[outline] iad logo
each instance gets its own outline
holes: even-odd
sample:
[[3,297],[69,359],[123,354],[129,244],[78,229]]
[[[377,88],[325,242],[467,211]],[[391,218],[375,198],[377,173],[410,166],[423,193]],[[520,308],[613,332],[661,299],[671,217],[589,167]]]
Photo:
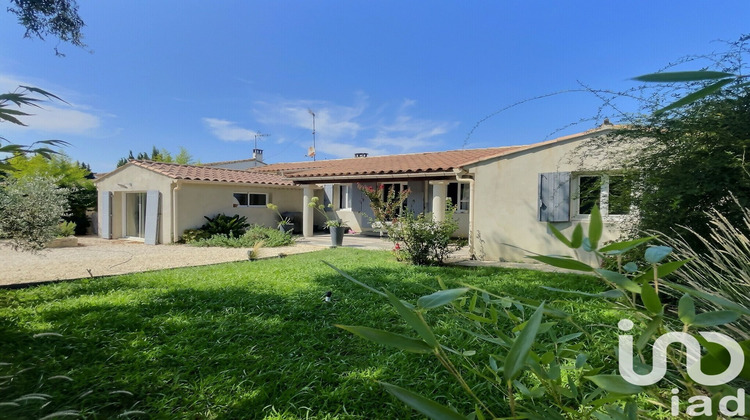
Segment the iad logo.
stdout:
[[[657,338],[653,346],[653,365],[650,372],[646,374],[635,373],[633,366],[633,335],[619,335],[619,368],[621,376],[632,385],[647,386],[657,383],[665,376],[667,367],[667,347],[675,342],[684,345],[686,352],[686,369],[691,379],[697,383],[707,386],[715,386],[725,384],[736,378],[743,369],[744,361],[743,350],[738,343],[726,335],[715,332],[698,332],[707,341],[721,345],[727,350],[730,356],[730,363],[726,370],[722,373],[711,375],[704,374],[701,369],[701,346],[697,339],[687,333],[679,332],[670,332]],[[721,399],[719,405],[719,411],[722,415],[730,417],[745,415],[745,394],[744,389],[739,389],[737,396],[726,396]],[[700,395],[689,398],[688,402],[692,404],[688,407],[686,412],[687,416],[712,415],[712,406],[710,397]],[[618,324],[619,329],[626,332],[631,330],[634,326],[633,322],[627,319],[621,319]],[[671,411],[673,416],[679,415],[679,397],[675,395],[672,399]],[[731,411],[728,407],[728,402],[736,402],[737,408]],[[675,388],[671,393],[676,394],[680,391]]]

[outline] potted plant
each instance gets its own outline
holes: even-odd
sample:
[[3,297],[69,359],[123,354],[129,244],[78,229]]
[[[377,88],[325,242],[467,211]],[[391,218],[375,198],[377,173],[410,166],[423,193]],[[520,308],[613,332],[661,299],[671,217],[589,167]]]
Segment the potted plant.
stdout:
[[276,212],[280,219],[277,225],[278,229],[283,232],[286,233],[292,232],[294,228],[294,225],[291,219],[287,217],[283,217],[279,211],[278,206],[272,203],[268,203],[266,207]]
[[[317,210],[326,218],[325,227],[330,230],[332,245],[334,247],[342,245],[344,235],[348,227],[345,222],[337,218],[333,219],[329,218],[326,208],[323,204],[319,203],[319,197],[313,197],[308,205],[308,206]],[[331,203],[327,207],[332,208]]]

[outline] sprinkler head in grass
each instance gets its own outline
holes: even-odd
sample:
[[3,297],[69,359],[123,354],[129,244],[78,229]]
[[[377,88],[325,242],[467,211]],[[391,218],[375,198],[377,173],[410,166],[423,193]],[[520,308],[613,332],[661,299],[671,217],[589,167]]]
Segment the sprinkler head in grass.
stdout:
[[331,302],[332,291],[327,291],[323,296],[323,300],[326,302]]

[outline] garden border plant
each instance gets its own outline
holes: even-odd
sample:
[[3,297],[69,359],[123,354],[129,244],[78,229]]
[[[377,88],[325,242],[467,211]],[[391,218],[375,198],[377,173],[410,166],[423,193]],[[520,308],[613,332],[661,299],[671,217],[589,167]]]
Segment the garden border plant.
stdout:
[[[700,384],[681,366],[687,355],[684,348],[667,347],[666,354],[675,369],[667,374],[665,385],[640,386],[629,382],[615,371],[612,361],[617,360],[614,341],[607,360],[591,360],[583,349],[594,338],[589,330],[577,325],[568,314],[542,302],[535,302],[520,297],[495,295],[467,284],[451,289],[441,282],[441,290],[418,299],[416,305],[401,300],[387,290],[376,290],[331,265],[335,270],[353,282],[387,299],[400,316],[416,333],[417,337],[361,326],[338,325],[343,329],[377,343],[415,353],[432,354],[467,392],[467,397],[477,405],[475,411],[467,416],[416,393],[388,383],[381,383],[384,389],[414,409],[433,419],[495,418],[505,407],[491,404],[499,400],[477,394],[465,378],[465,372],[472,372],[484,382],[484,388],[502,393],[507,400],[509,413],[512,418],[546,419],[585,418],[628,420],[665,415],[668,410],[674,415],[708,414],[710,409],[731,414],[733,409],[718,404],[742,396],[735,382],[712,386]],[[643,255],[647,266],[639,267],[622,259],[622,255],[654,239],[649,237],[600,246],[603,226],[598,208],[593,208],[586,236],[580,223],[576,226],[571,237],[566,237],[551,224],[547,225],[557,239],[571,249],[592,253],[600,263],[606,256],[617,259],[618,271],[602,269],[568,257],[535,255],[529,258],[557,267],[589,273],[599,278],[608,290],[595,294],[578,291],[543,287],[551,291],[602,300],[616,313],[638,326],[629,333],[635,337],[635,368],[648,370],[649,359],[643,349],[656,338],[671,332],[686,333],[698,340],[708,350],[699,362],[709,372],[723,372],[731,362],[723,348],[706,341],[697,330],[725,325],[750,315],[750,309],[730,300],[664,280],[690,260],[667,261],[673,249],[665,246],[648,246]],[[444,345],[426,320],[425,312],[447,306],[455,316],[466,321],[466,330],[478,340],[496,345],[496,349],[482,362],[476,361],[473,352],[459,352]],[[666,388],[675,388],[682,383],[690,396],[689,405],[677,395],[672,395]],[[659,291],[666,288],[682,294],[676,306]],[[708,302],[720,309],[696,313],[696,300]],[[741,342],[746,361],[750,356],[750,342]],[[738,373],[741,379],[750,379],[750,365]],[[567,331],[571,327],[579,331],[563,335],[558,330]],[[638,404],[654,404],[644,408]]]

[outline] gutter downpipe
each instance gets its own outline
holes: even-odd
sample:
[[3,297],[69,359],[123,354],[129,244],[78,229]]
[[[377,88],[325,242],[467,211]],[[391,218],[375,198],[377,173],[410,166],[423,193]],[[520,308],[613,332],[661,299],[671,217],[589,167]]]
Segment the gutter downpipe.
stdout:
[[456,179],[459,183],[469,183],[470,188],[469,223],[469,234],[468,241],[470,256],[471,259],[476,259],[474,251],[474,212],[475,184],[475,180],[470,176],[468,171],[460,168],[455,168],[454,171]]
[[176,243],[179,240],[177,231],[178,229],[177,214],[178,216],[177,207],[177,192],[182,185],[177,179],[171,183],[172,191],[172,243]]

